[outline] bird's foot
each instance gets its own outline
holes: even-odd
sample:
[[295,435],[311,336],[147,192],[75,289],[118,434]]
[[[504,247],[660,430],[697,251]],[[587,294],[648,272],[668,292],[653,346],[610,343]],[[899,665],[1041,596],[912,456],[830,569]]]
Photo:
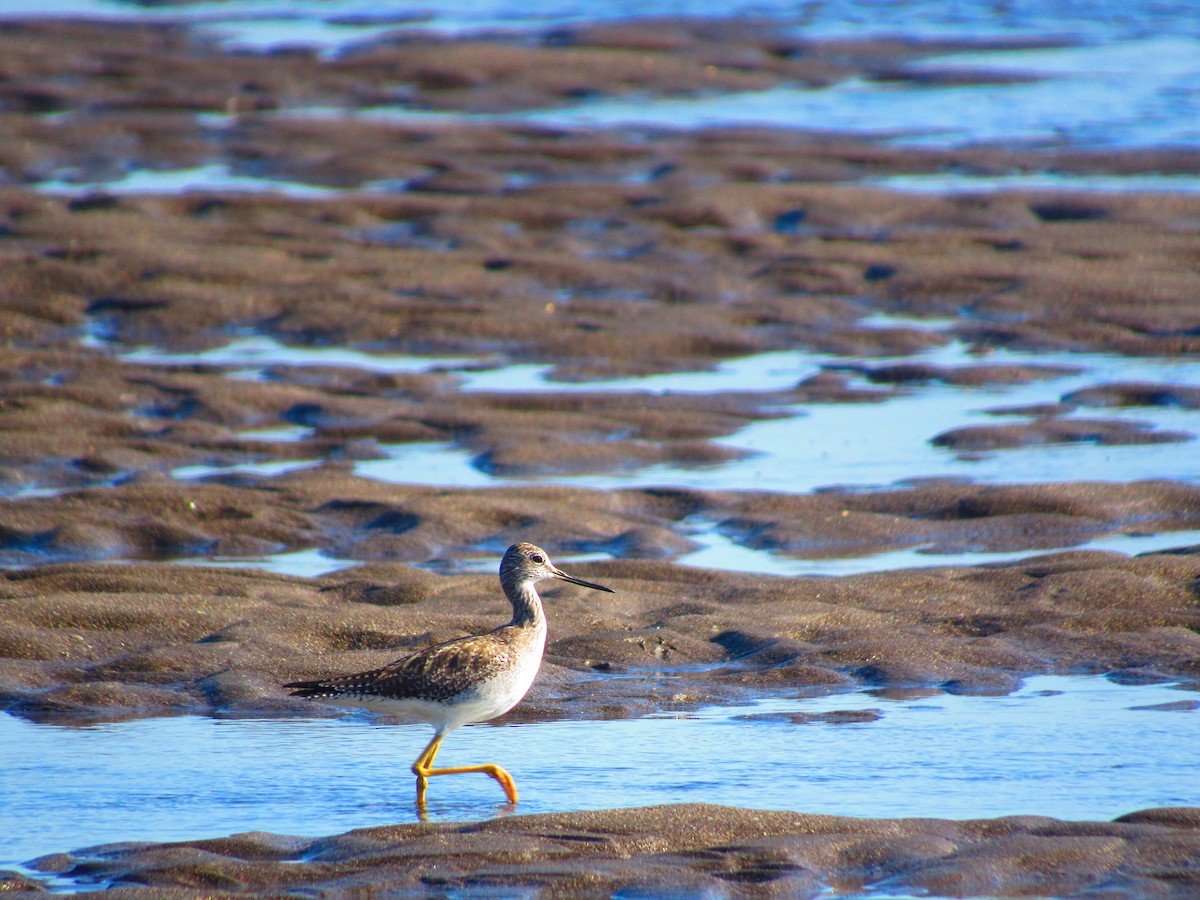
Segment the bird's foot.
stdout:
[[490,765],[483,770],[499,783],[505,793],[509,803],[514,804],[518,803],[518,794],[514,779],[506,770],[497,765]]

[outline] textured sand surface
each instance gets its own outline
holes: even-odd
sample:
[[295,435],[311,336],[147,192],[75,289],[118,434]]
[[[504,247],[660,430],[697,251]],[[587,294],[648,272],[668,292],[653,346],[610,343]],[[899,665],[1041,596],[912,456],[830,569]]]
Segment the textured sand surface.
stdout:
[[[619,591],[602,599],[569,586],[546,590],[551,633],[543,675],[513,717],[615,717],[741,698],[763,690],[818,691],[855,684],[1004,694],[1029,673],[1088,672],[1195,684],[1200,677],[1200,555],[1195,548],[1135,557],[1094,551],[1033,555],[1107,535],[1200,528],[1200,495],[1192,484],[1165,480],[986,486],[940,481],[892,489],[785,494],[677,489],[433,488],[373,481],[352,472],[388,444],[444,441],[469,452],[479,471],[527,477],[720,463],[739,454],[720,440],[793,404],[879,403],[925,385],[1013,385],[1054,377],[1061,367],[989,362],[989,350],[1084,351],[1173,360],[1200,352],[1199,196],[1039,192],[919,197],[849,183],[895,173],[1056,171],[1092,174],[1195,172],[1191,152],[911,148],[854,136],[750,130],[572,132],[493,120],[443,122],[263,114],[406,101],[432,110],[504,113],[601,96],[688,94],[863,79],[918,80],[912,61],[957,45],[878,41],[799,44],[761,24],[669,22],[568,28],[534,41],[394,36],[331,60],[306,51],[233,55],[176,27],[57,22],[0,27],[0,471],[0,560],[12,567],[0,577],[0,705],[35,721],[75,722],[176,713],[313,715],[278,686],[291,678],[377,666],[414,647],[497,625],[509,615],[494,574],[438,575],[413,563],[496,554],[516,539],[615,559],[569,567]],[[956,896],[1194,896],[1200,889],[1200,821],[1195,810],[1150,810],[1114,822],[867,820],[698,806],[580,813],[372,829],[314,841],[269,835],[79,851],[42,860],[36,868],[120,888],[107,896],[360,895],[525,890],[546,895],[815,895],[873,887]],[[134,346],[198,352],[249,334],[291,345],[546,364],[560,383],[712,367],[735,356],[797,348],[855,359],[778,390],[689,395],[462,392],[455,372],[388,373],[335,365],[272,364],[252,380],[228,366],[121,359]],[[1042,408],[928,436],[960,454],[1067,443],[1186,446],[1192,435],[1115,416],[1114,410],[1198,407],[1197,385],[1125,381],[1087,385]],[[856,557],[897,549],[1029,551],[1025,561],[827,578],[779,578],[678,567],[696,516],[747,546],[814,558]],[[47,195],[38,183],[218,164],[237,174],[347,192],[313,197],[228,193]],[[170,563],[170,559],[255,556],[309,547],[356,565],[318,579]],[[175,468],[318,459],[323,465],[290,473],[178,481]],[[970,365],[897,364],[883,360],[958,340],[979,355]],[[943,329],[862,324],[874,313],[950,321]],[[258,441],[244,432],[287,426],[299,435]],[[37,882],[11,872],[0,888],[35,890]],[[1013,77],[959,72],[962,84]],[[676,665],[687,674],[664,683],[655,673]]]

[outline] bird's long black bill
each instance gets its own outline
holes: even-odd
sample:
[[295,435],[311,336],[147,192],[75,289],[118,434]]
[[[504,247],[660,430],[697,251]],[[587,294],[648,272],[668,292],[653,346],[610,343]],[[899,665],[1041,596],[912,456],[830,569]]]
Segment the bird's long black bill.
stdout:
[[568,575],[561,571],[556,571],[555,574],[560,579],[588,588],[605,592],[616,593],[613,589],[594,583],[590,582]]

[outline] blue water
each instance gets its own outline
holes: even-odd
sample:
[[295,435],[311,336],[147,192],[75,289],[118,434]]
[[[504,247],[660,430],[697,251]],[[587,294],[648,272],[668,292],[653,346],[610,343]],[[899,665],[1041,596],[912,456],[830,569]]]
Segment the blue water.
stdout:
[[[1040,76],[1031,82],[975,86],[845,81],[818,90],[784,85],[769,90],[735,95],[707,94],[691,98],[643,96],[589,101],[573,107],[531,111],[516,117],[555,126],[624,127],[634,124],[679,128],[747,124],[786,128],[851,131],[882,135],[904,143],[949,146],[986,142],[1054,147],[1066,143],[1086,148],[1200,147],[1200,17],[1193,3],[1109,0],[1062,2],[957,3],[931,0],[885,3],[851,0],[799,4],[785,0],[753,0],[730,3],[708,0],[593,3],[579,0],[532,4],[515,0],[435,0],[417,5],[399,0],[232,0],[159,6],[103,0],[5,0],[4,17],[72,15],[154,21],[181,20],[232,48],[263,51],[283,46],[313,46],[332,56],[401,27],[453,33],[495,28],[528,32],[593,20],[666,16],[746,16],[772,19],[802,37],[823,38],[893,35],[916,39],[943,38],[1062,42],[1067,45],[1051,49],[967,52],[921,61],[917,68],[980,69]],[[111,190],[173,189],[178,182],[239,190],[276,190],[302,196],[318,195],[319,187],[243,176],[215,165],[147,178],[134,172],[104,187]],[[426,113],[399,105],[365,112],[403,118]],[[1196,191],[1200,177],[1185,171],[1174,182]],[[1073,187],[1070,177],[1060,176],[1051,186]],[[51,180],[47,187],[61,191],[71,186]],[[439,112],[438,119],[464,118]]]
[[[913,386],[882,402],[805,404],[778,408],[783,417],[749,424],[717,442],[751,455],[702,468],[659,464],[607,472],[503,476],[477,467],[472,449],[448,443],[380,444],[384,458],[354,462],[357,475],[386,482],[467,488],[553,483],[596,489],[677,486],[709,490],[806,492],[834,486],[863,490],[900,488],[926,479],[950,478],[979,483],[1055,483],[1168,479],[1200,485],[1200,456],[1195,449],[1200,430],[1200,410],[1171,406],[1120,408],[1079,408],[1065,418],[1097,418],[1141,422],[1152,430],[1179,432],[1193,437],[1177,442],[1110,446],[1089,442],[1031,446],[965,454],[932,445],[931,438],[954,427],[1025,422],[1022,416],[993,414],[995,409],[1053,404],[1079,388],[1106,383],[1200,384],[1200,359],[1143,359],[1091,353],[1028,353],[1000,350],[979,358],[954,341],[903,359],[948,367],[981,364],[1061,368],[1052,375],[1024,383],[974,387],[938,384]],[[466,392],[607,392],[669,394],[784,391],[825,366],[857,362],[800,351],[768,353],[726,361],[709,371],[673,373],[586,383],[552,382],[550,366],[518,363],[487,368],[484,360],[415,357],[329,348],[289,347],[261,338],[240,340],[214,350],[179,355],[141,347],[122,354],[125,360],[157,365],[204,365],[223,368],[235,377],[260,378],[268,366],[338,365],[369,371],[440,371]],[[717,530],[717,523],[699,519],[681,523],[681,530],[699,546],[676,561],[684,565],[788,575],[837,575],[935,565],[972,565],[1020,558],[1033,550],[1007,552],[955,551],[919,546],[842,559],[803,559],[743,546]],[[1153,521],[1062,547],[1038,546],[1040,552],[1071,547],[1137,554],[1197,544],[1200,534],[1194,530],[1155,533]],[[352,563],[312,551],[254,558],[198,561],[318,575]],[[320,459],[255,461],[223,466],[194,465],[174,470],[176,479],[196,479],[240,473],[270,476],[320,464]],[[287,440],[312,436],[309,428],[264,430],[262,439]],[[913,327],[906,320],[878,315],[865,323],[870,327]],[[947,323],[937,320],[919,323],[934,332]]]
[[[711,490],[770,490],[795,492],[835,486],[862,488],[890,487],[929,478],[959,478],[980,483],[1037,483],[1164,478],[1200,483],[1200,459],[1193,441],[1111,447],[1093,443],[1042,445],[963,455],[929,443],[935,436],[955,428],[1027,421],[1021,416],[994,416],[992,409],[1057,403],[1067,393],[1091,385],[1125,382],[1200,384],[1200,359],[1140,359],[1101,354],[995,352],[977,358],[956,341],[905,359],[936,365],[967,366],[972,364],[1073,367],[1077,370],[1023,384],[970,387],[937,384],[917,386],[879,403],[802,404],[782,409],[790,415],[751,424],[716,442],[752,454],[745,458],[706,467],[649,466],[632,471],[544,476],[535,480],[595,488],[644,487],[668,484]],[[724,363],[711,372],[672,374],[580,384],[546,382],[544,367],[518,366],[467,374],[464,390],[488,390],[708,392],[780,390],[837,361],[798,351],[755,356]],[[482,486],[519,483],[530,479],[496,477],[473,467],[469,449],[443,445],[413,444],[388,447],[389,458],[356,463],[358,473],[385,481]],[[1174,407],[1078,409],[1074,417],[1144,421],[1150,428],[1200,435],[1200,411]]]
[[[811,699],[778,697],[754,703],[629,719],[467,727],[449,737],[438,761],[449,765],[496,761],[512,771],[522,797],[516,811],[527,813],[698,802],[854,816],[974,818],[1021,813],[1100,821],[1149,806],[1200,805],[1200,779],[1194,778],[1200,719],[1198,695],[1164,685],[1120,686],[1099,677],[1051,676],[1029,678],[1020,691],[1005,697],[969,697],[937,693],[892,700],[862,692]],[[364,715],[308,720],[226,720],[181,716],[81,727],[36,725],[0,714],[0,869],[51,852],[122,840],[183,840],[255,830],[312,836],[417,819],[410,764],[429,739],[427,726],[379,724]],[[429,816],[436,821],[473,820],[512,812],[496,784],[483,775],[434,778],[429,789]],[[788,715],[876,710],[874,721],[793,723]],[[1189,708],[1146,709],[1165,703]]]
[[[600,4],[576,0],[531,4],[514,0],[433,0],[418,5],[392,0],[229,0],[159,6],[113,0],[5,0],[6,16],[80,15],[153,21],[179,19],[232,47],[264,49],[299,43],[335,54],[399,27],[449,32],[495,28],[532,32],[589,20],[665,16],[747,16],[771,18],[797,34],[819,38],[883,35],[1057,41],[1061,46],[959,53],[920,61],[917,67],[1031,73],[1038,79],[1010,84],[947,86],[849,80],[819,90],[785,86],[750,94],[619,98],[521,114],[533,122],[609,127],[638,122],[681,128],[738,123],[875,132],[913,143],[949,145],[986,142],[1077,145],[1084,148],[1181,146],[1200,150],[1200,16],[1192,3],[1112,0],[970,4],[916,0],[882,4],[865,0],[799,4],[785,0],[645,0]],[[649,466],[629,471],[505,479],[476,468],[472,451],[457,445],[414,444],[382,448],[388,458],[357,463],[358,474],[387,481],[468,486],[550,482],[597,488],[678,485],[715,490],[807,491],[831,486],[890,487],[925,478],[950,477],[985,483],[1164,478],[1200,482],[1200,461],[1193,442],[1107,447],[1087,443],[960,455],[930,445],[930,438],[951,428],[997,421],[989,408],[1054,402],[1073,388],[1120,379],[1200,384],[1200,363],[1194,360],[1156,361],[1064,354],[1052,357],[999,353],[986,361],[1079,365],[1083,372],[1022,386],[970,389],[925,385],[879,404],[815,404],[788,408],[786,417],[747,426],[720,443],[751,453],[745,459],[709,467]],[[430,360],[362,353],[348,348],[290,349],[258,336],[189,358],[191,362],[227,366],[231,377],[255,378],[269,364],[338,364],[364,370],[457,370],[463,391],[763,391],[785,389],[831,360],[798,351],[725,361],[713,371],[580,385],[551,382],[546,367],[519,364],[480,369],[470,360]],[[1048,171],[983,177],[954,172],[890,178],[875,184],[895,190],[1000,190],[1005,188],[1200,191],[1200,154],[1195,173],[1072,176]],[[114,191],[271,190],[304,198],[328,195],[330,188],[242,175],[212,163],[179,172],[134,171],[103,185],[48,180],[42,188],[65,193],[101,186]],[[1160,428],[1200,434],[1200,411],[1157,408],[1081,410],[1075,415],[1133,419]],[[705,543],[691,560],[704,565],[788,566],[700,531]],[[173,473],[181,479],[233,471],[275,475],[319,460],[257,461],[231,468],[191,467]],[[113,348],[131,362],[153,364],[185,361],[151,349]],[[948,364],[970,363],[960,343],[921,354],[921,360]],[[405,117],[421,113],[399,106],[353,113]],[[284,115],[345,115],[348,111],[283,110]],[[918,547],[891,561],[920,564]],[[306,566],[326,564],[310,554]]]
[[[1200,37],[1173,35],[1078,47],[1032,51],[1000,51],[955,55],[927,61],[918,69],[965,68],[1013,72],[1044,76],[1028,83],[964,86],[919,86],[851,80],[818,90],[785,86],[759,92],[691,98],[619,98],[537,113],[526,118],[549,125],[606,127],[640,125],[685,128],[743,125],[871,133],[890,136],[895,143],[944,147],[982,143],[1048,146],[1065,143],[1092,148],[1120,148],[1200,145]],[[1046,179],[1049,187],[1071,187],[1072,182]]]
[[[818,699],[772,698],[756,704],[616,721],[565,721],[467,728],[450,738],[441,759],[448,764],[495,760],[511,768],[522,793],[520,813],[696,801],[851,815],[973,817],[1017,813],[1101,820],[1150,806],[1200,805],[1195,765],[1200,728],[1194,693],[1081,678],[1033,678],[1011,697],[928,696],[894,700],[859,692]],[[232,48],[263,50],[300,43],[332,56],[400,27],[456,32],[495,27],[531,31],[606,17],[748,15],[772,17],[803,36],[1057,39],[1061,48],[967,53],[925,60],[921,67],[1015,72],[1038,76],[1030,81],[973,87],[846,81],[819,90],[785,86],[751,94],[601,100],[516,116],[548,125],[687,128],[740,124],[876,134],[906,145],[946,147],[985,142],[1038,147],[1200,149],[1200,17],[1193,3],[1134,0],[996,3],[755,0],[617,0],[613,2],[498,0],[238,0],[159,6],[103,0],[0,0],[0,17],[67,16],[182,21]],[[409,765],[429,737],[424,726],[381,725],[366,717],[301,720],[230,720],[178,717],[79,727],[38,725],[0,714],[0,868],[47,853],[110,841],[187,839],[256,830],[313,835],[415,819]],[[1080,385],[1123,379],[1200,383],[1196,360],[1158,362],[1074,355],[1022,361],[1080,364],[1082,374],[1007,388],[923,387],[879,405],[808,405],[784,419],[749,426],[723,442],[758,454],[744,461],[702,469],[651,467],[631,472],[538,479],[594,487],[683,484],[706,488],[804,491],[827,485],[887,486],[939,474],[991,483],[1163,477],[1200,483],[1195,442],[1134,447],[1045,447],[960,458],[927,444],[940,429],[989,420],[987,407],[1052,401]],[[1200,162],[1192,173],[1074,176],[1047,171],[980,178],[959,173],[887,179],[883,189],[936,191],[1025,189],[1200,191]],[[697,521],[688,525],[701,547],[681,563],[768,572],[837,574],[887,567],[980,561],[979,554],[922,555],[918,547],[865,560],[803,561],[745,548]],[[664,391],[779,390],[812,373],[822,360],[798,353],[730,361],[713,372],[630,380],[588,389]],[[246,176],[215,162],[179,172],[132,172],[109,184],[47,181],[46,191],[271,191],[305,199],[328,196],[328,187]],[[360,474],[385,480],[480,486],[519,482],[482,473],[462,447],[410,445],[389,449],[391,459],[357,464]],[[532,365],[475,372],[462,360],[387,359],[336,349],[311,362],[396,371],[461,366],[462,390],[569,390]],[[434,820],[469,820],[510,813],[494,784],[480,775],[437,779],[429,791]],[[196,359],[250,379],[273,362],[297,363],[295,353],[261,339]],[[1176,409],[1094,411],[1200,433],[1200,412]],[[1172,536],[1099,538],[1088,546],[1134,552],[1198,540],[1195,531]],[[310,550],[263,560],[263,564],[312,575],[347,563]],[[792,724],[789,714],[876,709],[880,718],[851,724]],[[366,111],[288,109],[280,115],[422,116],[422,112],[399,106]],[[173,362],[148,348],[130,358],[147,365]],[[951,345],[930,361],[961,362],[962,347]],[[298,464],[266,461],[254,470],[272,474]],[[1183,701],[1185,709],[1134,709]],[[200,123],[219,127],[222,116],[208,113]],[[359,190],[396,190],[397,186],[365,184]],[[197,469],[174,473],[181,478],[213,473]]]
[[[836,486],[860,488],[891,487],[930,478],[957,478],[983,483],[1042,483],[1163,478],[1200,483],[1200,459],[1193,441],[1115,446],[1087,442],[1054,446],[1045,445],[963,454],[932,445],[931,438],[954,428],[1024,422],[1028,417],[994,414],[997,409],[1055,404],[1071,392],[1093,385],[1127,382],[1200,385],[1200,358],[1138,358],[1096,353],[1040,353],[999,350],[977,356],[958,340],[909,356],[873,361],[878,365],[907,362],[949,367],[980,365],[1062,368],[1059,372],[1021,384],[969,385],[917,384],[879,403],[819,403],[780,407],[783,417],[750,424],[717,442],[752,455],[744,459],[702,467],[650,466],[622,472],[513,477],[491,474],[474,466],[471,450],[446,444],[383,445],[388,457],[355,463],[357,473],[383,481],[469,487],[539,482],[601,488],[674,485],[714,490],[773,490],[797,492]],[[200,353],[174,353],[138,347],[121,354],[126,361],[160,365],[204,365],[226,368],[234,377],[260,378],[269,366],[335,365],[365,371],[439,371],[457,379],[459,390],[480,393],[499,392],[706,394],[784,392],[827,366],[852,365],[861,361],[798,350],[767,353],[723,361],[709,371],[672,373],[579,383],[553,381],[551,366],[521,363],[489,366],[486,360],[368,353],[344,348],[289,347],[265,338],[252,338]],[[1144,422],[1149,429],[1200,436],[1200,410],[1168,405],[1154,407],[1078,408],[1071,416]],[[192,466],[174,471],[177,478],[197,478],[232,472],[278,473],[319,462],[293,460],[226,467]],[[871,327],[911,327],[904,321],[878,317]],[[287,431],[288,437],[304,437],[308,430]],[[935,331],[944,321],[923,326]]]
[[611,0],[602,4],[585,0],[547,0],[534,4],[519,0],[292,0],[216,0],[160,6],[114,0],[6,0],[2,12],[9,17],[62,15],[153,20],[182,18],[258,47],[282,40],[333,46],[398,27],[417,27],[443,31],[477,30],[499,26],[514,29],[541,29],[559,24],[671,16],[768,18],[790,23],[807,34],[826,37],[902,34],[929,38],[999,36],[1038,38],[1066,36],[1096,41],[1125,40],[1164,34],[1200,36],[1200,20],[1193,5],[1183,0],[1065,0],[1051,4],[1034,0],[1010,0],[1004,3],[969,3],[927,0],[882,3],[877,0],[826,0],[820,3],[798,3],[794,0]]

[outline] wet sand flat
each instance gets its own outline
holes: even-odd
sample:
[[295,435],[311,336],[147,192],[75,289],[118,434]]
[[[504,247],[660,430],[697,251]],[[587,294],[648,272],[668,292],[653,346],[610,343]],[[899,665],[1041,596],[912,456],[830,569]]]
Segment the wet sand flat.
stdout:
[[1085,896],[1098,888],[1113,896],[1187,897],[1200,842],[1195,810],[1165,809],[1133,813],[1110,823],[1079,823],[1034,816],[954,822],[927,819],[875,820],[748,810],[704,805],[678,805],[626,810],[515,817],[471,824],[419,824],[362,830],[315,841],[261,833],[170,845],[117,845],[44,860],[42,866],[104,882],[134,880],[145,888],[117,887],[105,896],[226,896],[283,891],[328,894],[389,890],[429,897],[459,890],[502,893],[517,888],[545,896],[611,896],[615,893],[816,897],[874,886],[883,890],[953,896]]
[[[498,625],[509,614],[494,577],[437,565],[465,559],[478,567],[518,539],[586,558],[569,569],[619,590],[601,604],[573,587],[546,591],[552,633],[540,681],[509,720],[617,718],[796,690],[941,688],[962,693],[1009,693],[1026,674],[1082,672],[1195,686],[1200,675],[1200,554],[1193,545],[1141,556],[1068,550],[1100,535],[1197,531],[1200,494],[1190,478],[1035,483],[977,484],[955,478],[795,492],[645,487],[608,490],[537,483],[551,476],[715,467],[746,457],[735,436],[803,408],[852,404],[869,431],[872,409],[918,391],[1032,384],[1062,376],[1064,354],[1188,361],[1200,352],[1199,196],[1045,191],[923,195],[871,188],[870,179],[944,172],[1195,173],[1193,150],[905,146],[862,135],[771,130],[541,127],[503,116],[594,96],[663,95],[922,77],[912,63],[962,44],[875,40],[803,43],[761,23],[673,21],[579,27],[534,40],[399,34],[329,59],[310,51],[232,52],[179,26],[65,21],[11,22],[0,29],[0,124],[0,328],[0,562],[0,704],[35,722],[85,722],[168,714],[313,716],[278,686],[286,680],[380,665],[407,649]],[[506,889],[603,896],[618,891],[809,895],[874,887],[948,895],[1187,895],[1197,889],[1196,810],[1147,810],[1113,822],[866,820],[695,806],[405,825],[315,840],[266,835],[66,853],[37,867],[147,895]],[[927,434],[932,446],[962,457],[1065,446],[1194,448],[1192,432],[1126,415],[1198,408],[1195,383],[1120,380],[1091,383],[1034,409],[997,409],[994,421]],[[918,545],[942,552],[1029,552],[1025,560],[822,578],[786,578],[680,566],[699,522],[747,548],[813,559],[866,556]],[[605,380],[715,368],[726,361],[790,350],[842,359],[780,388],[689,393],[607,391]],[[452,445],[488,476],[533,482],[476,488],[376,481],[355,468],[402,445]],[[254,369],[183,358],[250,336],[290,346],[431,359],[408,370],[280,361]],[[349,564],[318,578],[178,563],[308,550]],[[131,191],[123,179],[208,166],[276,190]],[[547,366],[545,391],[462,390],[471,373],[527,363]],[[972,361],[950,366],[912,358],[957,343]],[[359,114],[397,99],[441,118]],[[1007,352],[1055,355],[1046,363],[992,361]],[[958,74],[964,84],[1003,82],[1005,73]],[[28,875],[10,874],[5,889],[36,889]],[[237,468],[296,463],[280,475]],[[219,474],[185,479],[187,466]]]
[[[526,703],[511,715],[633,715],[660,701],[686,706],[742,696],[753,687],[843,686],[851,681],[874,686],[945,686],[968,692],[1008,692],[1023,673],[1127,670],[1158,679],[1193,681],[1198,673],[1194,583],[1200,572],[1195,556],[1159,555],[1133,559],[1110,553],[1067,553],[982,569],[924,569],[832,579],[790,579],[686,569],[645,560],[574,567],[621,592],[604,605],[570,588],[547,593],[552,626],[546,667]],[[71,564],[39,567],[5,577],[4,696],[11,710],[38,719],[73,715],[122,716],[178,712],[315,714],[313,707],[285,697],[278,684],[325,671],[358,671],[386,663],[404,649],[495,626],[509,615],[492,576],[444,577],[390,563],[369,564],[315,580],[256,572],[131,563],[127,565]],[[684,667],[683,681],[659,681],[651,674],[663,665]],[[596,674],[642,669],[646,677],[606,679]]]

